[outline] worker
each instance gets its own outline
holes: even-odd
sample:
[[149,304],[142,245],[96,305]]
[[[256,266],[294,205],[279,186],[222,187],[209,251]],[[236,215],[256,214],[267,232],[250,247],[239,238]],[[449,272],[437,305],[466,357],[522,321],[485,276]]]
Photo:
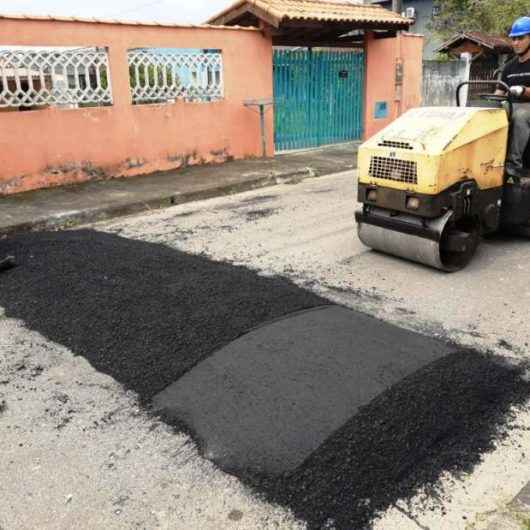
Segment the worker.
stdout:
[[[505,66],[501,79],[509,88],[509,92],[514,100],[511,128],[511,136],[505,168],[507,180],[517,181],[526,176],[523,167],[523,158],[530,139],[530,15],[518,19],[514,22],[509,36],[512,42],[516,58]],[[506,95],[505,90],[497,89],[496,95]]]

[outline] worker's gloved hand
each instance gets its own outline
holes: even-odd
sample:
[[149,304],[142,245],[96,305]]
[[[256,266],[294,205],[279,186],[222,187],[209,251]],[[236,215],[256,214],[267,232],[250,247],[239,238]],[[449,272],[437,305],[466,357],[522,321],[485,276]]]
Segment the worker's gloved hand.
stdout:
[[509,88],[509,90],[510,94],[516,97],[521,97],[525,92],[525,87],[523,86],[513,86]]

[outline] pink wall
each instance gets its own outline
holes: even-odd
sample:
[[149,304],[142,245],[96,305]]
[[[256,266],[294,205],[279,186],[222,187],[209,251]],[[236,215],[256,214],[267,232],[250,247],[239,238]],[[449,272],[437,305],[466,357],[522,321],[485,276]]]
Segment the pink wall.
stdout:
[[[0,195],[104,177],[129,176],[177,168],[186,163],[221,162],[230,157],[241,158],[261,155],[259,116],[243,106],[244,99],[272,97],[272,47],[270,39],[254,29],[143,26],[64,21],[0,19],[0,45],[81,46],[108,46],[114,105],[110,107],[65,110],[55,109],[0,113]],[[135,47],[209,48],[223,50],[225,95],[223,100],[211,103],[186,103],[178,100],[175,104],[132,105],[129,90],[129,78],[126,51]],[[268,155],[273,155],[273,117],[270,109],[267,113]]]
[[[224,161],[228,159],[261,156],[261,147],[258,115],[243,106],[244,99],[271,98],[273,89],[272,46],[271,39],[256,29],[117,24],[31,19],[0,18],[0,45],[81,46],[108,47],[114,103],[112,107],[67,110],[54,108],[22,112],[0,112],[0,195],[100,178],[123,177],[175,169],[187,164]],[[225,99],[212,103],[186,103],[178,100],[175,104],[131,105],[126,50],[136,47],[207,48],[221,49],[223,54],[225,91]],[[369,33],[366,38],[365,137],[371,136],[408,108],[419,105],[421,94],[422,37],[405,33],[394,39],[376,39]],[[268,109],[266,122],[268,155],[273,155],[273,113]],[[388,113],[386,118],[374,119],[375,102],[387,101]],[[394,67],[399,60],[403,65],[403,84],[396,88]]]
[[401,50],[404,69],[404,77],[402,98],[401,111],[404,112],[409,109],[420,106],[422,99],[423,56],[423,36],[409,33],[404,33],[400,35],[401,41]]
[[[395,38],[376,39],[372,33],[368,33],[365,41],[366,61],[365,98],[365,119],[364,136],[366,140],[386,126],[398,116],[410,108],[421,105],[422,54],[423,36],[406,33],[401,33]],[[377,102],[386,102],[388,111],[386,117],[375,118],[375,108]],[[401,84],[396,83],[396,66],[401,62],[403,74]]]

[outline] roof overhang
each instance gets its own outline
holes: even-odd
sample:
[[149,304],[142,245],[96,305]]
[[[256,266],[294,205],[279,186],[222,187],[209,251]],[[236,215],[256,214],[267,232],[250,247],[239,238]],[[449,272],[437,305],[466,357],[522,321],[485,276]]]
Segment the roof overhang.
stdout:
[[408,29],[414,22],[382,7],[364,4],[351,0],[241,0],[208,20],[209,24],[248,26],[265,27],[272,37],[273,44],[279,46],[333,46],[348,47],[362,45],[363,36],[354,30],[377,31],[380,36],[394,36],[396,31]]
[[497,36],[481,35],[470,33],[460,33],[451,38],[436,49],[435,52],[440,53],[458,53],[459,49],[467,43],[471,43],[481,50],[496,54],[508,54],[513,52],[513,49],[508,38]]

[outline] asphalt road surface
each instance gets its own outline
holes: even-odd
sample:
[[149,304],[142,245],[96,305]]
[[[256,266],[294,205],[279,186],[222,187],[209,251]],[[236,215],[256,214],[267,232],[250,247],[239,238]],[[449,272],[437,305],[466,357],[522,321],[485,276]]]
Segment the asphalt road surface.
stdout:
[[353,217],[355,194],[352,172],[183,206],[64,233],[26,235],[1,244],[18,255],[21,266],[0,278],[0,344],[5,353],[0,359],[0,425],[5,436],[0,467],[0,493],[5,502],[0,518],[1,528],[70,527],[147,528],[350,528],[480,528],[490,511],[510,500],[530,478],[530,422],[527,360],[530,242],[501,238],[486,241],[468,270],[450,275],[368,251],[357,241]]

